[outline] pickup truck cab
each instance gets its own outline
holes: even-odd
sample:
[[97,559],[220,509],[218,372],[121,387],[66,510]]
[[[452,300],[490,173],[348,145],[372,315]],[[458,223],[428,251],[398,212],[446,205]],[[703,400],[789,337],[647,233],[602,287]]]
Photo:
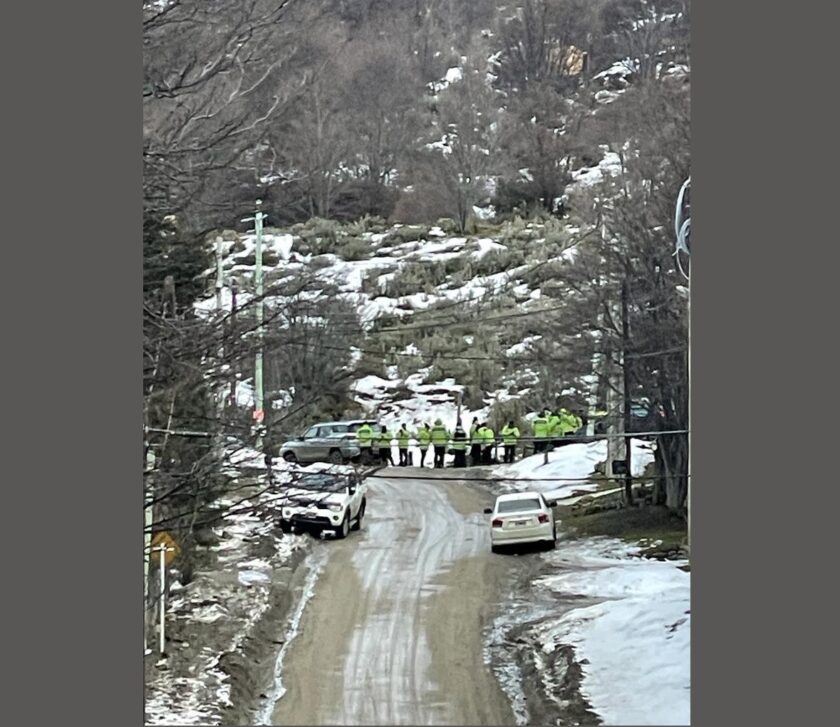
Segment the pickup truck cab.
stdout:
[[330,531],[338,538],[345,538],[351,530],[361,529],[366,508],[366,485],[353,468],[343,466],[333,466],[320,471],[300,473],[292,482],[282,487],[281,514],[281,528],[287,532],[311,532],[319,534]]

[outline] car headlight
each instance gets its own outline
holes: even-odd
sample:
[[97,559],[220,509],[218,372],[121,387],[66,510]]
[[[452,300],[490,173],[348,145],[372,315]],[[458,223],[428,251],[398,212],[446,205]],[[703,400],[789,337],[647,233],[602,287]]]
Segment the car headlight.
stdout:
[[342,509],[342,505],[340,504],[328,504],[328,509],[334,512],[340,512]]
[[292,513],[290,508],[285,508],[283,511],[283,517],[287,519],[291,518]]

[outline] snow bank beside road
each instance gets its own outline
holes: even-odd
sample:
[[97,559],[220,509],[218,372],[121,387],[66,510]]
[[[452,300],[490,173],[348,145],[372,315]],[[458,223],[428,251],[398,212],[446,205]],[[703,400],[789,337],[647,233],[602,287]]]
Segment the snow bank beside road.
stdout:
[[[574,443],[561,446],[549,453],[547,464],[543,452],[527,457],[513,464],[500,467],[495,470],[493,476],[506,480],[507,488],[518,491],[531,489],[543,492],[548,497],[557,499],[570,496],[576,491],[595,491],[598,487],[597,483],[589,481],[594,474],[596,465],[605,462],[607,457],[607,440],[600,440],[592,443]],[[654,460],[650,442],[632,439],[631,443],[632,475],[637,476],[643,474],[645,467]]]
[[[276,570],[289,563],[296,551],[307,547],[307,539],[289,535],[278,537],[273,515],[279,507],[279,498],[270,491],[245,499],[244,490],[238,490],[218,503],[231,508],[221,525],[214,529],[218,544],[197,549],[197,561],[192,580],[185,586],[176,580],[171,583],[167,614],[168,660],[147,679],[145,693],[145,723],[149,725],[214,725],[223,722],[226,710],[233,705],[232,680],[224,665],[226,656],[239,654],[247,637],[255,635],[260,621],[271,607]],[[228,451],[226,472],[234,476],[265,469],[263,454],[246,446]],[[276,470],[278,482],[289,481],[295,469],[281,461]]]
[[660,561],[630,557],[634,549],[620,541],[601,538],[565,544],[550,558],[563,572],[540,579],[537,585],[556,593],[580,595],[604,600],[597,604],[571,610],[559,619],[545,622],[538,629],[543,652],[550,653],[563,645],[572,645],[583,672],[581,690],[606,724],[676,725],[690,722],[690,575],[679,568],[685,561]]

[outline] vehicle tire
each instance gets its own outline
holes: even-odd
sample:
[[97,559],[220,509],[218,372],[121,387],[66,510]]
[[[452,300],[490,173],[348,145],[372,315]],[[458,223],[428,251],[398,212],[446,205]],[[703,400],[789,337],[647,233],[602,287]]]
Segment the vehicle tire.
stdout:
[[283,458],[286,462],[291,463],[295,463],[298,461],[297,457],[294,452],[289,451],[289,452],[284,453]]
[[350,516],[349,511],[345,511],[345,514],[341,524],[339,526],[335,531],[335,537],[338,539],[342,539],[346,538],[349,533],[350,529]]
[[334,449],[329,452],[329,458],[330,463],[335,464],[344,464],[344,458],[340,450]]
[[279,525],[280,529],[283,533],[287,534],[291,532],[291,523],[286,520],[281,520]]
[[363,500],[360,506],[360,508],[355,521],[351,528],[351,530],[357,531],[361,529],[367,501]]

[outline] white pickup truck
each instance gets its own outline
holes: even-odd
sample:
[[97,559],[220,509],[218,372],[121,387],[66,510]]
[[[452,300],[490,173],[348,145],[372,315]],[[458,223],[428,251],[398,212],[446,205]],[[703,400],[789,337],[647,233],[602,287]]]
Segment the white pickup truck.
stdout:
[[295,480],[282,488],[281,513],[281,528],[287,532],[299,532],[308,531],[320,534],[331,530],[337,538],[345,538],[351,530],[359,530],[362,525],[366,507],[366,493],[367,487],[352,468],[344,466],[334,466],[315,472],[308,472],[297,475]]

